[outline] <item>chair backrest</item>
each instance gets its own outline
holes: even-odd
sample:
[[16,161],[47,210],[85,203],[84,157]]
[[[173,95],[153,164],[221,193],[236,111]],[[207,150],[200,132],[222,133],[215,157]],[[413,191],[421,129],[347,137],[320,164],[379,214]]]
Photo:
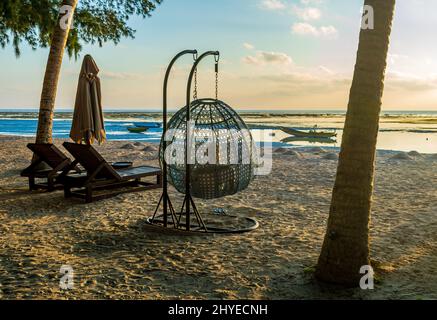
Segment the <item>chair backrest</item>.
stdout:
[[96,177],[97,178],[116,179],[120,179],[120,177],[116,171],[106,161],[91,145],[83,144],[78,144],[74,143],[64,142],[63,145],[85,169],[89,175],[93,174],[102,164],[108,164],[100,170]]
[[28,144],[27,147],[32,151],[42,160],[48,165],[52,168],[55,168],[65,161],[70,159],[66,155],[53,144]]

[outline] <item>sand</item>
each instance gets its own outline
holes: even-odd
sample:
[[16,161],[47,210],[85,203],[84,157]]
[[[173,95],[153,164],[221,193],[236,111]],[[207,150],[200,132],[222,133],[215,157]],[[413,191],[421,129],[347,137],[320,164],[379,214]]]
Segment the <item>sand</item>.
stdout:
[[[19,177],[19,173],[28,163],[31,155],[25,146],[31,139],[0,137],[0,299],[268,299],[437,299],[437,163],[435,155],[423,155],[407,161],[393,161],[389,159],[396,153],[378,152],[375,194],[371,226],[372,247],[370,253],[379,273],[375,290],[343,289],[319,283],[313,279],[312,270],[317,261],[324,235],[337,162],[334,155],[325,160],[326,152],[313,149],[298,149],[299,157],[294,154],[274,153],[274,169],[271,175],[257,178],[248,189],[234,196],[212,201],[197,201],[202,211],[210,212],[215,208],[225,208],[228,213],[256,218],[261,223],[258,230],[243,235],[178,236],[156,232],[147,227],[144,222],[154,209],[160,195],[159,190],[123,195],[91,204],[85,204],[75,199],[64,200],[63,193],[27,192],[27,179]],[[157,149],[145,144],[122,148],[128,142],[110,142],[98,148],[109,160],[133,161],[137,164],[157,164]],[[59,287],[61,265],[71,265],[74,270],[74,290],[65,291]],[[182,199],[179,194],[172,197],[179,208]]]

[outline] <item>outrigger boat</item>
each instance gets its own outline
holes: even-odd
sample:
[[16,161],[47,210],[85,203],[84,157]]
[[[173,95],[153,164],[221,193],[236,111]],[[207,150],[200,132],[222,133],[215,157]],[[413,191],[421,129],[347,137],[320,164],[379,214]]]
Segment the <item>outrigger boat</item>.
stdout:
[[328,132],[316,131],[316,129],[312,129],[309,131],[305,131],[297,130],[292,128],[284,127],[279,128],[284,132],[288,134],[292,135],[296,137],[317,138],[332,138],[337,136],[337,132]]
[[139,123],[134,123],[134,126],[132,127],[128,127],[127,130],[133,133],[142,133],[147,131],[150,129],[158,129],[162,127],[162,124],[157,122],[137,122]]
[[142,127],[150,129],[159,128],[163,127],[162,126],[162,124],[157,122],[138,122],[133,124],[137,127]]
[[317,143],[330,144],[334,144],[337,142],[335,138],[327,137],[301,137],[291,136],[281,140],[282,143],[297,142],[302,142]]
[[127,128],[129,132],[134,133],[142,133],[147,131],[150,129],[147,127],[129,127]]

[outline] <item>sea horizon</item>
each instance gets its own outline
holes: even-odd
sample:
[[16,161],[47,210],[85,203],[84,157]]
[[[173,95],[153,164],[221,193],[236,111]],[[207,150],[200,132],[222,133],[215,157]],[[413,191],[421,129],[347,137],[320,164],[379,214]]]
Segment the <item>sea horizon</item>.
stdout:
[[[236,108],[234,109],[240,113],[245,114],[251,113],[258,114],[270,114],[293,115],[345,115],[347,111],[346,109],[307,109],[303,108],[301,109],[256,109]],[[381,115],[397,115],[401,116],[405,115],[424,116],[437,116],[437,110],[428,110],[422,109],[416,110],[410,109],[388,110],[381,109]],[[125,113],[129,114],[130,113],[152,113],[150,114],[162,113],[162,109],[158,108],[130,108],[120,107],[118,108],[108,108],[103,110],[106,114],[117,113],[121,114]],[[0,115],[10,113],[38,113],[40,108],[28,108],[24,107],[22,108],[0,108]],[[64,114],[73,113],[74,109],[72,108],[55,108],[54,113]],[[176,113],[181,108],[168,108],[168,113]]]

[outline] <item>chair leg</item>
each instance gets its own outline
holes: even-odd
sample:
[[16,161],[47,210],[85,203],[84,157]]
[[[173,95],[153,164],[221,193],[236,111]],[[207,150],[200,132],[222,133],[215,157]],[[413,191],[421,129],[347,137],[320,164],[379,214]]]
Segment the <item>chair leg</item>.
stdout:
[[48,178],[48,182],[47,183],[48,187],[47,188],[48,192],[53,192],[55,190],[54,185],[54,179],[52,178]]
[[92,188],[91,186],[87,186],[86,189],[86,193],[85,197],[86,203],[92,203],[93,199],[92,198]]
[[31,191],[35,190],[35,178],[33,177],[29,177],[29,190]]
[[71,188],[67,186],[64,186],[64,197],[67,198],[71,198],[72,194],[71,193]]

